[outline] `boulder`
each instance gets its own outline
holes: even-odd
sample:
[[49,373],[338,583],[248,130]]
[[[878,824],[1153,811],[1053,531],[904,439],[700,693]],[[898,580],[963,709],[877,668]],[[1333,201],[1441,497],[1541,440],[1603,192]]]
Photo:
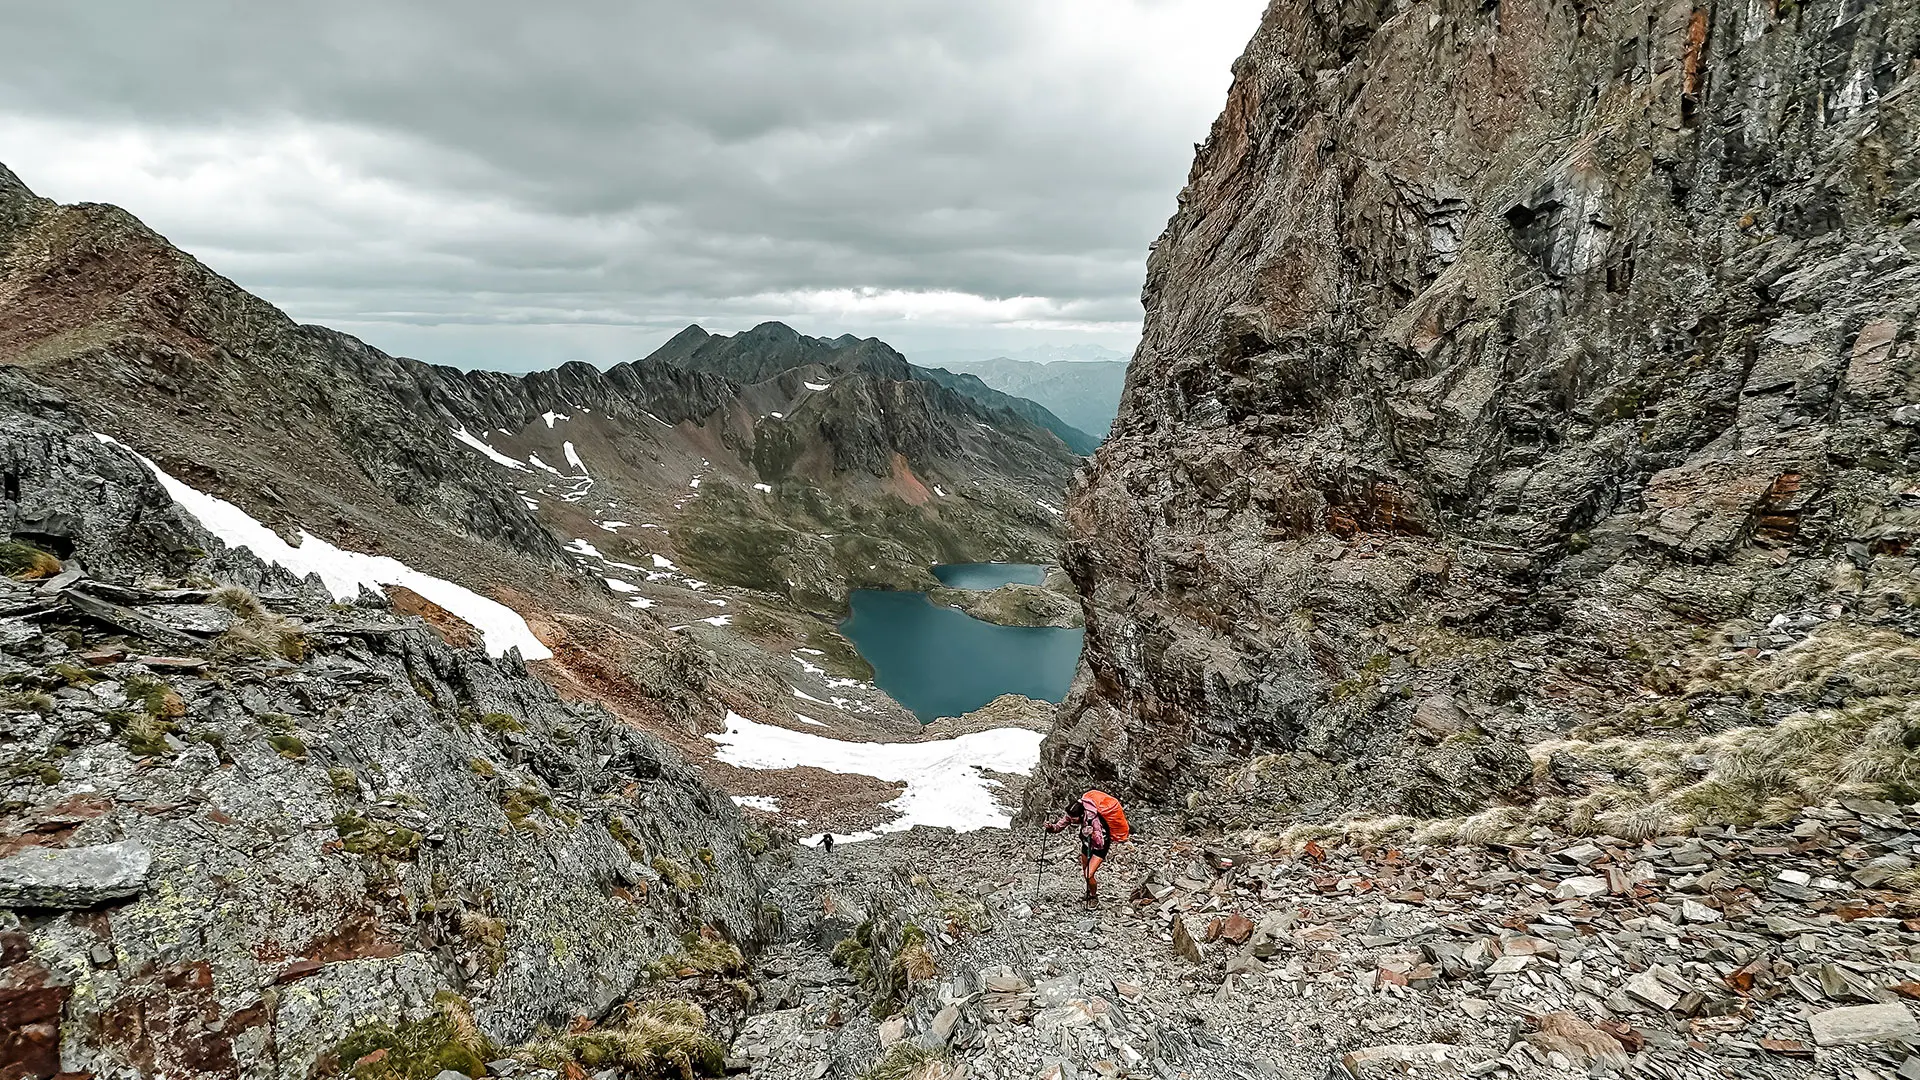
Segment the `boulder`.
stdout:
[[1920,1024],[1905,1005],[1896,1003],[1845,1007],[1827,1010],[1813,1016],[1810,1022],[1814,1039],[1819,1046],[1828,1047],[1884,1042],[1920,1037]]
[[123,841],[111,844],[79,848],[35,848],[0,860],[0,907],[83,909],[139,895],[147,885],[153,859],[149,848],[137,841]]

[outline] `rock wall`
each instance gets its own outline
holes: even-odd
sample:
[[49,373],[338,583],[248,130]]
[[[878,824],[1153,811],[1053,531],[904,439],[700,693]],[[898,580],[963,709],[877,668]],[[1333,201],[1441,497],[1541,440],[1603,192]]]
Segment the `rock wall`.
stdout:
[[[1072,493],[1068,568],[1088,600],[1088,648],[1032,796],[1089,782],[1242,817],[1327,813],[1353,806],[1454,814],[1531,784],[1525,746],[1683,694],[1661,676],[1685,648],[1765,649],[1781,615],[1848,613],[1897,623],[1916,593],[1910,545],[1920,528],[1919,387],[1913,343],[1920,261],[1920,8],[1870,0],[1627,3],[1620,0],[1330,0],[1270,6],[1147,270],[1145,331],[1114,433]],[[1682,727],[1722,727],[1736,718],[1697,708]]]

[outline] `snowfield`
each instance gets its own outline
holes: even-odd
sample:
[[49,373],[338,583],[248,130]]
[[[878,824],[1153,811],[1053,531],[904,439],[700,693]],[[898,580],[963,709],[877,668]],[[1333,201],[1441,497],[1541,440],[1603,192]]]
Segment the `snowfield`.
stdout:
[[524,472],[529,470],[527,466],[499,452],[485,442],[469,433],[462,425],[452,431],[455,439],[477,450],[493,462],[508,468]]
[[[508,607],[454,583],[417,571],[390,557],[345,551],[302,530],[299,545],[292,545],[237,506],[184,484],[144,457],[135,453],[179,506],[199,521],[202,527],[232,547],[245,547],[263,560],[286,569],[298,577],[317,575],[339,601],[357,599],[363,586],[377,591],[384,585],[407,587],[480,630],[488,653],[497,657],[516,647],[527,661],[550,659],[553,654],[533,634],[522,616]],[[101,443],[131,450],[107,435],[95,433]]]
[[982,770],[1028,775],[1037,763],[1042,734],[1017,728],[994,729],[943,740],[915,743],[871,743],[840,740],[755,722],[728,711],[725,733],[706,736],[718,745],[717,759],[736,767],[767,770],[812,767],[906,784],[906,791],[885,805],[902,816],[872,831],[835,837],[840,842],[863,840],[924,825],[949,828],[959,832],[1008,827],[1011,823]]

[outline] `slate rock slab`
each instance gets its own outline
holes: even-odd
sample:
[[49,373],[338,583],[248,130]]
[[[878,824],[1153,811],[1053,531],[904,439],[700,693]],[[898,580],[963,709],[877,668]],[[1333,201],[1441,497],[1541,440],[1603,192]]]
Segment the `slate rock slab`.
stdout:
[[0,906],[32,908],[85,908],[138,895],[147,885],[152,859],[151,852],[142,842],[129,840],[105,845],[65,849],[35,848],[0,860]]
[[1847,1007],[1828,1010],[1813,1016],[1810,1022],[1815,1042],[1822,1047],[1843,1046],[1920,1037],[1920,1024],[1906,1007],[1900,1004],[1879,1004]]

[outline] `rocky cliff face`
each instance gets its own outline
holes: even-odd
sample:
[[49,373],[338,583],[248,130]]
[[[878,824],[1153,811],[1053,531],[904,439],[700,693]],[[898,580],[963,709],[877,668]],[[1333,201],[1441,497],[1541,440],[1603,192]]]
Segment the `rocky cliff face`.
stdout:
[[[1711,733],[1778,714],[1778,702],[1697,677],[1699,664],[1739,667],[1834,619],[1895,648],[1910,635],[1920,503],[1920,379],[1913,318],[1920,298],[1920,10],[1876,2],[1356,2],[1271,5],[1147,270],[1145,331],[1114,433],[1071,498],[1069,568],[1089,602],[1086,663],[1044,756],[1051,787],[1096,781],[1156,800],[1208,791],[1193,804],[1243,818],[1373,807],[1436,815],[1540,795],[1555,783],[1524,751],[1570,730]],[[1844,706],[1847,693],[1830,685],[1810,697]]]

